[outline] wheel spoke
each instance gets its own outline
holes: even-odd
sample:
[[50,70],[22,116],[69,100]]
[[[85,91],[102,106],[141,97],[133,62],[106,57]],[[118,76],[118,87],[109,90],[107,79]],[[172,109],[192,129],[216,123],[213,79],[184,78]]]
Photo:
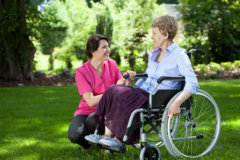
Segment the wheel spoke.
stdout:
[[[176,122],[174,119],[167,118],[166,113],[168,112],[164,112],[165,122],[162,126],[164,126],[162,132],[162,136],[167,149],[173,155],[181,156],[191,158],[195,158],[207,153],[213,148],[217,141],[220,130],[220,115],[216,104],[212,98],[207,95],[204,91],[200,91],[195,95],[192,96],[191,103],[191,107],[189,111],[185,111],[182,108],[182,113],[179,117],[179,121]],[[174,126],[177,126],[177,131],[173,134],[168,130],[174,128]],[[167,107],[171,106],[169,103]],[[168,122],[170,127],[168,129]],[[175,101],[173,99],[171,102]],[[168,134],[171,133],[171,135]]]

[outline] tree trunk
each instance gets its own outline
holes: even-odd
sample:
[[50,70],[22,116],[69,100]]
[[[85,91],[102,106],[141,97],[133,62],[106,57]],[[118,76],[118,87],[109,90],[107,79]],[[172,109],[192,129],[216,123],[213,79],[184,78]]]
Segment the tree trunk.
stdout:
[[1,61],[0,70],[0,78],[12,80],[33,80],[32,68],[32,64],[35,52],[35,48],[29,38],[29,36],[27,33],[26,23],[25,8],[25,0],[18,0],[14,2],[0,0],[0,21],[2,22],[0,25],[1,29],[0,34],[1,39],[0,40],[1,44],[0,45],[0,63]]

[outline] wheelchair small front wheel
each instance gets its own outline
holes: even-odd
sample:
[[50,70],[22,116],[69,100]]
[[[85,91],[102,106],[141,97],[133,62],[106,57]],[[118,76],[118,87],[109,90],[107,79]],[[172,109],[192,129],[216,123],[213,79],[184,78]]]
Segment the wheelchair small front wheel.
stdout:
[[154,144],[149,144],[150,148],[149,147],[150,151],[148,151],[146,147],[142,148],[140,155],[140,160],[160,160],[160,152],[157,146],[153,145]]

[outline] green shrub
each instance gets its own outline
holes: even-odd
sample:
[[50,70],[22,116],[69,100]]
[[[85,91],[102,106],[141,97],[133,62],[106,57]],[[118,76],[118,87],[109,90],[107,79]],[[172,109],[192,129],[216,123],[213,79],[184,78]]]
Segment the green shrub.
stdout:
[[240,60],[236,60],[233,62],[233,66],[239,69],[240,69]]
[[222,62],[221,65],[224,69],[226,71],[231,71],[233,68],[233,64],[230,62]]
[[195,72],[200,73],[198,74],[203,74],[210,71],[210,70],[209,66],[208,66],[204,64],[198,64],[198,65],[194,67]]
[[210,64],[208,65],[211,71],[219,71],[223,70],[223,67],[219,64],[214,62],[210,62]]

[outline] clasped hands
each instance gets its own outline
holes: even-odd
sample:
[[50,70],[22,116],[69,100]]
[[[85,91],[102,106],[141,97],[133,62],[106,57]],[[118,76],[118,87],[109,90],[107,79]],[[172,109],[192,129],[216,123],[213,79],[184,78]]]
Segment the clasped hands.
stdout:
[[116,84],[121,85],[130,86],[131,84],[131,80],[134,80],[134,78],[136,74],[136,72],[135,71],[131,71],[129,70],[125,72],[124,71],[123,76],[127,75],[130,77],[126,80],[125,78],[122,78],[116,82],[118,83]]

